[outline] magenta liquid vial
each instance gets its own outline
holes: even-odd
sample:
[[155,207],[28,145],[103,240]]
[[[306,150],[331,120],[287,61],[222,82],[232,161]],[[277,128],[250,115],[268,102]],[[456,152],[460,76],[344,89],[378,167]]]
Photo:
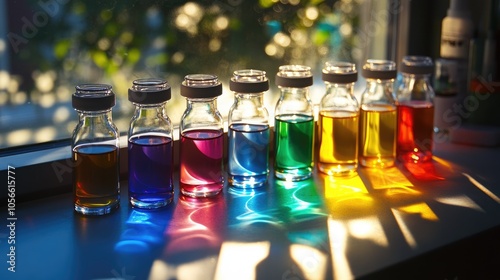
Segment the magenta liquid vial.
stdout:
[[181,85],[181,95],[187,98],[187,107],[181,119],[180,126],[180,136],[181,140],[180,147],[180,190],[183,195],[193,197],[207,197],[214,196],[220,193],[224,185],[223,174],[223,121],[216,104],[217,97],[222,94],[222,86],[217,76],[208,74],[192,74],[186,76]]
[[171,88],[165,80],[157,79],[138,79],[133,82],[133,86],[128,90],[128,98],[135,106],[135,111],[130,123],[128,134],[128,160],[129,182],[129,203],[135,208],[156,209],[167,205],[173,200],[174,190],[172,179],[173,146],[171,121],[165,112],[165,105],[171,97]]

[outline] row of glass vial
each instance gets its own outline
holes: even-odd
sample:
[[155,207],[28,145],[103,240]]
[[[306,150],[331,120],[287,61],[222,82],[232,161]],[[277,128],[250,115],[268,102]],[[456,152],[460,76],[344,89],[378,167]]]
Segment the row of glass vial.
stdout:
[[[80,122],[75,129],[73,140],[75,211],[85,214],[106,214],[119,205],[118,167],[118,133],[111,120],[111,109],[114,105],[114,95],[109,85],[81,85],[73,96],[73,104],[80,114]],[[146,79],[135,81],[129,92],[129,100],[137,106],[130,124],[128,136],[129,192],[130,202],[135,208],[157,208],[168,204],[173,199],[172,166],[172,128],[170,120],[164,111],[165,104],[171,97],[170,86],[163,80]],[[180,185],[182,194],[195,197],[216,195],[223,187],[222,165],[223,143],[223,123],[216,106],[216,99],[222,92],[222,86],[215,75],[187,75],[181,86],[181,94],[187,98],[187,107],[180,124],[181,139],[180,150]],[[228,175],[230,185],[242,187],[257,187],[266,183],[268,172],[269,133],[268,113],[263,104],[263,94],[269,87],[265,72],[257,70],[241,70],[235,72],[230,82],[230,89],[235,92],[235,101],[229,113],[229,148]],[[312,75],[309,67],[296,65],[281,66],[276,78],[276,84],[280,87],[281,95],[275,110],[275,174],[277,178],[294,181],[306,179],[311,176],[313,165],[314,120],[312,105],[308,96],[308,87],[312,85]],[[327,93],[321,102],[319,143],[320,147],[318,166],[321,171],[330,174],[343,174],[353,172],[357,166],[359,108],[351,90],[358,76],[354,65],[349,63],[327,63],[322,74],[327,86]],[[392,93],[388,84],[394,82],[395,68],[395,64],[390,62],[369,60],[362,71],[369,83],[365,93],[369,101],[361,105],[361,113],[367,105],[366,132],[361,134],[369,147],[359,146],[368,153],[360,157],[363,165],[374,166],[389,166],[389,156],[383,153],[389,144],[391,126],[383,115],[394,115],[393,100],[386,97]],[[370,153],[376,153],[375,159]],[[375,88],[370,83],[377,83]]]
[[353,94],[353,87],[357,79],[357,72],[354,65],[349,63],[326,63],[323,72],[323,79],[327,86],[327,91],[320,104],[319,117],[319,151],[318,168],[321,172],[333,175],[347,175],[355,173],[358,165],[381,168],[394,166],[396,158],[405,163],[424,163],[432,160],[432,153],[434,113],[434,92],[430,83],[430,77],[433,70],[433,62],[429,57],[417,56],[405,56],[400,66],[401,78],[400,83],[394,84],[397,76],[396,63],[388,60],[376,60],[370,59],[363,65],[361,74],[366,80],[366,86],[359,105]]

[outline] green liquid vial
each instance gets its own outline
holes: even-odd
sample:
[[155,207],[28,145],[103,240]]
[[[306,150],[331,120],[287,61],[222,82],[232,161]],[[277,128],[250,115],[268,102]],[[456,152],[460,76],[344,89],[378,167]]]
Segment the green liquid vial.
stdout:
[[276,106],[275,113],[275,160],[274,169],[275,177],[282,180],[291,181],[301,181],[310,178],[313,170],[314,126],[313,107],[308,94],[308,89],[313,83],[310,67],[299,65],[286,65],[280,67],[276,79],[276,83],[280,89],[280,98]]

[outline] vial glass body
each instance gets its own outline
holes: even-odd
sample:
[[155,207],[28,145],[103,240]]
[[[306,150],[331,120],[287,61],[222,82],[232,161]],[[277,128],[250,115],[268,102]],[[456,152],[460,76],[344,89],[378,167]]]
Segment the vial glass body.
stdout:
[[134,81],[133,85],[129,90],[129,99],[135,106],[135,111],[130,123],[128,134],[128,160],[129,182],[129,202],[134,207],[151,209],[166,206],[173,200],[174,188],[172,179],[173,149],[172,124],[165,112],[165,105],[171,96],[170,87],[165,80],[151,79],[140,79]]
[[394,166],[396,154],[396,107],[393,92],[394,80],[396,77],[396,68],[394,62],[385,60],[375,60],[369,59],[363,67],[362,74],[366,78],[367,84],[366,88],[361,97],[359,133],[360,140],[359,145],[359,162],[362,166],[369,167],[387,167]]
[[319,171],[331,175],[336,175],[341,176],[355,174],[358,165],[359,105],[353,93],[354,82],[357,80],[357,72],[354,64],[345,62],[326,62],[323,71],[323,79],[326,85],[326,93],[322,99],[320,104],[319,119],[319,156],[317,165]]
[[119,133],[112,120],[111,108],[115,105],[115,97],[110,85],[86,84],[76,86],[76,91],[73,95],[73,106],[79,114],[79,122],[73,131],[72,142],[74,208],[76,212],[86,215],[104,215],[119,207],[120,196],[119,173]]
[[434,92],[430,84],[430,76],[433,70],[433,65],[432,60],[428,57],[408,56],[403,59],[401,70],[403,78],[401,83],[398,85],[396,97],[397,103],[397,156],[399,161],[412,163],[425,162],[432,160],[433,137],[434,131]]
[[180,126],[180,188],[183,195],[194,197],[207,197],[216,195],[220,193],[223,187],[223,121],[216,104],[216,97],[222,94],[222,86],[217,77],[213,75],[201,74],[187,75],[181,87],[181,94],[187,98],[187,107],[181,119]]
[[280,96],[275,109],[275,147],[275,159],[274,168],[275,176],[279,179],[290,181],[300,181],[312,177],[313,163],[314,123],[313,107],[309,95],[309,88],[312,84],[312,75],[309,67],[300,65],[286,65],[280,67],[276,79],[276,83],[280,89]]
[[269,169],[268,163],[269,159],[269,138],[270,134],[268,121],[269,117],[267,109],[264,107],[263,98],[264,93],[269,87],[268,80],[264,71],[256,70],[239,70],[234,72],[233,76],[230,82],[230,89],[234,91],[235,99],[228,116],[229,127],[228,136],[228,180],[229,184],[235,187],[247,188],[262,187],[267,181]]

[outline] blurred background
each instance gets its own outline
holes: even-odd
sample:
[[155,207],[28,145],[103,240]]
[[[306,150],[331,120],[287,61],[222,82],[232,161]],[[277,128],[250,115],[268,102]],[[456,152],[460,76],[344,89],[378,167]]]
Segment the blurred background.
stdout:
[[[359,64],[367,58],[374,58],[398,60],[410,50],[422,54],[435,55],[438,44],[428,44],[417,36],[409,36],[409,31],[426,35],[429,40],[438,40],[441,21],[449,1],[440,1],[380,0],[258,0],[153,1],[11,0],[0,0],[0,150],[69,138],[77,122],[77,115],[71,106],[71,95],[76,85],[83,83],[107,83],[112,85],[117,97],[117,104],[113,109],[113,118],[121,133],[125,135],[134,108],[127,98],[127,90],[135,79],[153,77],[166,79],[172,87],[172,98],[168,103],[166,112],[174,123],[178,123],[187,103],[178,91],[185,74],[204,73],[217,75],[224,85],[224,93],[218,100],[219,111],[226,117],[233,100],[233,95],[228,88],[229,79],[235,70],[252,68],[266,71],[272,87],[265,96],[266,106],[272,115],[279,94],[273,80],[280,64],[302,64],[312,67],[316,79],[310,93],[314,104],[318,104],[324,92],[324,86],[320,73],[324,62],[330,60],[343,60]],[[432,20],[410,25],[410,10],[414,6],[415,13],[428,14]],[[360,93],[364,83],[358,81],[355,94]]]
[[[108,83],[112,85],[117,96],[117,104],[113,109],[113,118],[121,133],[126,133],[134,108],[127,98],[127,90],[136,78],[154,77],[167,79],[173,90],[172,100],[167,103],[167,113],[174,123],[178,123],[187,103],[179,92],[179,86],[185,75],[193,73],[208,73],[217,75],[224,85],[224,93],[218,100],[219,111],[226,117],[234,97],[228,88],[228,82],[234,70],[249,68],[265,70],[271,80],[281,64],[306,64],[318,72],[326,58],[339,58],[350,61],[359,57],[361,51],[352,48],[357,38],[355,33],[359,20],[359,3],[353,0],[343,1],[306,1],[292,0],[282,1],[214,0],[190,2],[180,1],[99,1],[35,0],[13,1],[2,0],[0,6],[0,32],[5,35],[0,47],[2,51],[0,67],[0,148],[50,141],[69,137],[77,122],[77,115],[71,106],[71,96],[76,85],[82,83]],[[265,97],[269,111],[273,111],[278,92],[273,88]]]

